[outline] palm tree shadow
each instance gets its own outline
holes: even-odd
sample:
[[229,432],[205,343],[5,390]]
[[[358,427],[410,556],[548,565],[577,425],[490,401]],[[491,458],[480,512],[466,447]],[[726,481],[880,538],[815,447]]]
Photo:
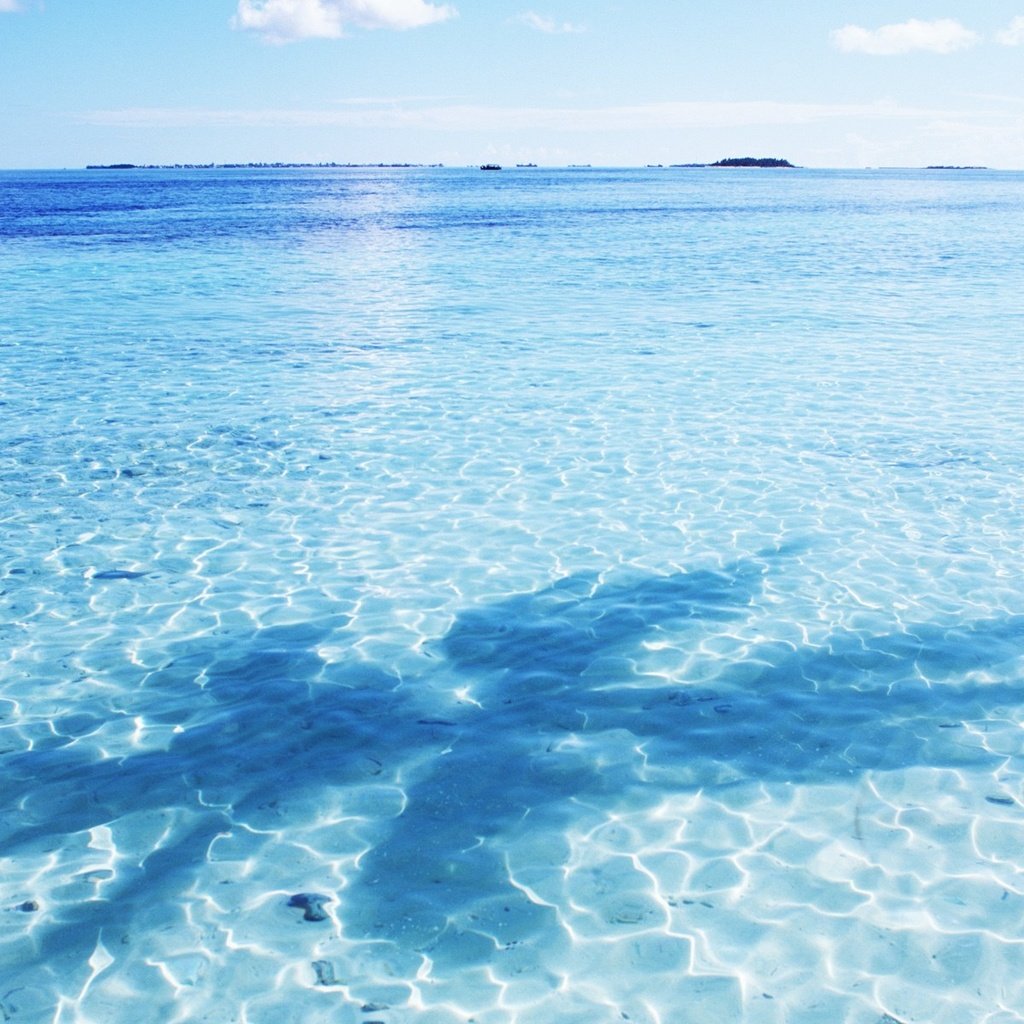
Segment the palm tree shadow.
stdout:
[[[1000,616],[950,628],[927,625],[871,636],[837,630],[820,647],[764,642],[741,660],[723,664],[712,685],[668,685],[634,674],[626,656],[658,633],[684,638],[688,628],[740,618],[759,595],[765,564],[754,560],[724,572],[648,577],[614,584],[573,576],[539,592],[519,595],[461,613],[439,644],[449,671],[462,678],[478,701],[446,724],[449,748],[407,791],[408,806],[386,837],[364,857],[360,877],[344,896],[346,925],[352,934],[403,940],[434,950],[460,929],[479,927],[494,936],[495,909],[520,915],[522,929],[540,928],[551,916],[511,883],[503,852],[509,834],[527,829],[539,836],[562,831],[571,821],[573,801],[617,797],[652,780],[669,789],[692,789],[751,781],[818,783],[922,764],[941,766],[993,765],[1002,760],[980,744],[965,742],[964,722],[983,722],[1023,702],[1014,682],[976,682],[973,673],[1005,664],[1020,655],[1024,616]],[[643,757],[630,765],[601,763],[601,743],[624,734]]]
[[448,719],[433,723],[437,732],[447,732],[447,747],[426,773],[408,786],[408,805],[387,836],[363,858],[359,879],[345,896],[344,919],[351,934],[398,939],[430,946],[451,931],[450,924],[471,915],[479,921],[484,903],[517,917],[523,927],[537,927],[544,914],[510,883],[503,857],[502,836],[528,818],[532,828],[555,829],[565,822],[569,800],[616,790],[625,780],[561,745],[571,735],[642,726],[634,706],[650,694],[645,690],[609,691],[604,684],[626,669],[628,655],[646,638],[737,618],[748,609],[761,590],[767,562],[751,559],[724,570],[645,576],[610,582],[587,576],[567,577],[540,591],[521,594],[461,613],[436,648],[445,661],[439,670],[463,681],[476,696]]
[[[914,765],[995,764],[999,757],[964,741],[963,721],[985,721],[1022,702],[1014,682],[981,682],[981,672],[1012,681],[1008,665],[1022,650],[1024,616],[1000,616],[946,628],[927,624],[872,636],[838,630],[820,647],[763,642],[751,653],[718,664],[713,684],[658,681],[637,673],[632,661],[649,641],[662,638],[682,646],[752,613],[773,560],[759,557],[720,570],[609,580],[580,576],[462,612],[435,645],[439,666],[427,677],[403,681],[378,665],[327,665],[316,650],[336,634],[337,621],[261,630],[248,637],[184,644],[143,686],[153,721],[189,722],[163,749],[99,761],[68,738],[2,760],[6,854],[57,848],[66,838],[145,810],[190,809],[192,823],[138,863],[123,861],[106,897],[55,908],[52,927],[39,930],[37,963],[88,959],[100,934],[129,922],[160,892],[166,899],[189,884],[215,836],[249,821],[287,830],[294,807],[333,787],[343,793],[377,779],[400,779],[407,798],[404,813],[381,825],[384,837],[361,859],[359,872],[340,895],[342,924],[348,937],[385,938],[437,952],[455,932],[476,929],[486,938],[529,935],[551,923],[551,911],[532,902],[510,879],[504,855],[511,835],[558,837],[571,823],[575,800],[619,799],[635,788],[689,789],[751,780],[817,782]],[[621,740],[644,755],[630,762],[602,762],[603,747]],[[431,702],[457,690],[468,697],[454,708]]]

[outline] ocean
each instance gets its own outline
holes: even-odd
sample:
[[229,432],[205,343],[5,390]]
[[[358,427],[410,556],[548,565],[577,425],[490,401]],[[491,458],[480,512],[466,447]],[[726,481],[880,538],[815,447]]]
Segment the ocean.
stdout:
[[0,194],[0,1018],[24,1024],[1006,1024],[1024,1019],[1024,173],[965,170],[550,169],[333,168],[2,172]]

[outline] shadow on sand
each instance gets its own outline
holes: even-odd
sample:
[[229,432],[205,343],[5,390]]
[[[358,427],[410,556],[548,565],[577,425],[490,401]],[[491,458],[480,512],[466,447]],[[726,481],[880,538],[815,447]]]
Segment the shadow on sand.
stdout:
[[1016,684],[973,682],[971,674],[1020,657],[1024,616],[994,617],[947,629],[926,624],[876,636],[836,632],[825,646],[803,647],[764,641],[742,660],[722,663],[712,685],[656,682],[632,671],[630,657],[659,635],[685,649],[688,632],[746,616],[760,595],[770,559],[751,559],[724,570],[606,581],[570,576],[545,589],[463,611],[436,645],[437,675],[472,692],[473,700],[432,712],[425,696],[440,691],[371,667],[327,666],[316,651],[343,621],[261,630],[241,643],[212,639],[185,647],[164,668],[139,680],[158,720],[196,722],[172,738],[167,749],[100,761],[86,757],[57,721],[53,745],[6,757],[2,765],[3,847],[8,856],[59,848],[69,837],[145,809],[190,808],[191,824],[136,864],[123,862],[106,898],[53,909],[54,925],[38,930],[38,962],[87,959],[104,930],[123,926],[144,903],[186,889],[216,837],[242,822],[273,822],[287,830],[289,805],[331,788],[402,776],[408,804],[361,861],[361,871],[341,896],[343,928],[352,937],[388,938],[423,949],[472,912],[519,914],[526,931],[544,927],[545,913],[509,883],[502,842],[512,829],[559,830],[571,823],[574,799],[596,800],[650,784],[633,763],[604,764],[590,754],[607,737],[627,735],[665,787],[698,788],[755,780],[817,782],[914,765],[995,765],[1001,758],[961,739],[965,721],[981,722],[1022,701]]

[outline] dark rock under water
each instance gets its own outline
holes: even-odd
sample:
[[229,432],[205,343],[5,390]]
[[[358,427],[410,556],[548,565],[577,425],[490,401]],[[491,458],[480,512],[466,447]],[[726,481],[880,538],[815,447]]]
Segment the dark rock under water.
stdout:
[[332,902],[331,897],[315,893],[299,893],[291,896],[288,901],[287,906],[301,909],[304,911],[302,920],[309,922],[319,922],[327,920],[329,916],[324,908],[327,903]]

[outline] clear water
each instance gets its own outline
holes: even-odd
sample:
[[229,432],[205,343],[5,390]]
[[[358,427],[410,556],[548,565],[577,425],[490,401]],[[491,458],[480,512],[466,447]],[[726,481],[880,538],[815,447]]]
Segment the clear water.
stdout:
[[887,1024],[1024,1022],[1024,289],[1024,175],[968,172],[469,171],[395,170],[8,173],[0,176],[0,1012],[10,1022],[446,1024]]

